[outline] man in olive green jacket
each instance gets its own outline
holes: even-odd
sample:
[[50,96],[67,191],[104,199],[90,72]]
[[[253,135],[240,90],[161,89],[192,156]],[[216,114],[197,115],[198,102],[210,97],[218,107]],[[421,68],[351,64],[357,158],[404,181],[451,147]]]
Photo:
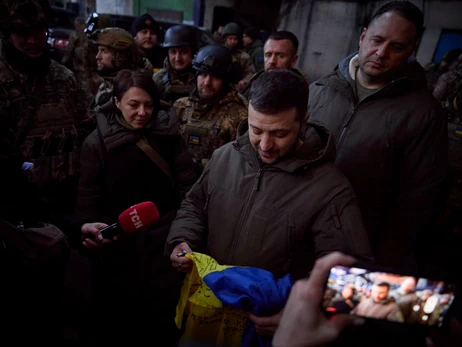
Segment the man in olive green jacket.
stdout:
[[392,2],[379,9],[360,37],[360,51],[342,60],[333,72],[312,83],[310,90],[311,95],[309,104],[310,120],[324,123],[335,138],[337,154],[336,163],[351,183],[358,198],[365,224],[377,263],[389,267],[407,267],[403,271],[414,271],[416,260],[422,265],[432,258],[429,253],[438,237],[430,233],[436,214],[447,171],[448,157],[448,143],[447,120],[441,107],[432,96],[427,87],[424,69],[411,56],[422,30],[423,14],[416,6],[409,2]]
[[[179,252],[191,253],[195,251],[206,253],[223,265],[251,266],[270,270],[277,279],[289,273],[296,279],[307,276],[317,258],[333,251],[340,251],[367,261],[372,259],[370,248],[354,193],[347,180],[334,165],[335,150],[331,137],[323,126],[311,125],[304,139],[300,138],[302,126],[306,120],[308,86],[302,77],[290,70],[278,70],[262,76],[254,82],[250,94],[248,125],[249,130],[244,133],[247,121],[242,122],[237,140],[216,150],[201,176],[187,195],[172,225],[167,241],[166,251],[170,254],[172,265],[181,271],[190,271],[193,263],[186,257],[176,257]],[[261,335],[271,337],[279,323],[280,313],[270,317],[250,316]]]

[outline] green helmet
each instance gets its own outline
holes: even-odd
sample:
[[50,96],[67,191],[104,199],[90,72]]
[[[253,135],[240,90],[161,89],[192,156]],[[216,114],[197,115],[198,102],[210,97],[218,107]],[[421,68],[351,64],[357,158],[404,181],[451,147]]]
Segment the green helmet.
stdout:
[[106,27],[108,28],[98,29],[88,36],[95,44],[111,48],[115,50],[113,61],[113,65],[117,70],[125,68],[131,68],[136,61],[136,48],[133,36],[126,30],[116,27]]
[[134,45],[134,39],[132,35],[127,31],[123,29],[116,27],[106,27],[108,28],[99,29],[93,32],[89,37],[95,44],[100,45],[106,46],[118,50],[127,50],[131,49]]
[[222,37],[224,38],[229,35],[234,35],[241,36],[242,34],[242,32],[238,24],[234,22],[229,22],[231,23],[226,24],[222,32]]
[[2,0],[0,3],[0,30],[5,31],[11,31],[22,30],[33,27],[40,26],[48,27],[53,17],[53,13],[48,0]]

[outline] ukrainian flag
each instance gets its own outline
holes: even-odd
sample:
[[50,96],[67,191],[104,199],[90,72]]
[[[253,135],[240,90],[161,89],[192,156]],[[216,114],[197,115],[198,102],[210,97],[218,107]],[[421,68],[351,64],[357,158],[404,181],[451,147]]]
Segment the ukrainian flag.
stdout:
[[271,340],[263,338],[257,334],[252,322],[247,318],[247,311],[260,316],[270,316],[276,314],[284,307],[294,281],[289,274],[280,279],[276,280],[270,271],[257,268],[220,265],[212,258],[202,253],[186,254],[195,264],[192,271],[186,275],[177,309],[176,324],[184,332],[179,346],[271,346]]
[[455,135],[459,137],[462,137],[462,127],[457,127],[455,131]]

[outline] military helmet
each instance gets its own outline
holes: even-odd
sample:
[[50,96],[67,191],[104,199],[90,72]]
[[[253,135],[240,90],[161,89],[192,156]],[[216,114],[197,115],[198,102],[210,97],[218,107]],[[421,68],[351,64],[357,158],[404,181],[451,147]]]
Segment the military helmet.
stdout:
[[37,26],[43,26],[48,27],[50,22],[54,16],[48,0],[0,0],[0,29],[11,31],[19,30]]
[[233,55],[232,51],[228,48],[224,46],[215,44],[205,46],[200,49],[195,56],[192,62],[192,65],[194,69],[200,72],[205,72],[223,79],[231,83],[237,83],[241,78],[242,73],[239,65]]
[[242,34],[242,32],[238,24],[234,22],[230,22],[224,26],[222,33],[222,36],[223,38],[227,36],[228,35],[234,35],[241,36]]
[[127,68],[132,68],[137,59],[136,47],[134,43],[134,37],[127,31],[117,27],[106,27],[108,28],[98,29],[88,36],[95,44],[111,48],[115,50],[112,62],[116,70]]
[[92,41],[98,45],[102,45],[118,50],[127,50],[131,49],[134,45],[134,39],[132,35],[127,31],[123,29],[116,27],[106,27],[108,28],[99,29],[92,33],[89,37]]
[[197,32],[195,28],[187,25],[176,25],[169,28],[165,33],[163,47],[167,48],[185,46],[189,46],[194,47],[198,46]]

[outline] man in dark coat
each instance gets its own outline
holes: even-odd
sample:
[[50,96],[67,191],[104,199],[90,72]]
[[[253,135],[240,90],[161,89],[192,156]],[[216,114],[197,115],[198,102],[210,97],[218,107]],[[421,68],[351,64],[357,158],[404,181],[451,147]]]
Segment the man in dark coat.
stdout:
[[[349,183],[332,162],[335,155],[334,145],[328,132],[321,126],[310,126],[304,139],[300,137],[302,128],[306,120],[308,86],[302,77],[290,70],[277,70],[263,75],[255,81],[250,92],[248,127],[246,120],[241,124],[237,140],[215,150],[202,175],[187,195],[172,225],[167,241],[167,251],[174,267],[185,272],[192,270],[191,260],[186,257],[176,257],[179,252],[206,252],[222,265],[252,266],[265,269],[272,272],[277,279],[289,273],[295,278],[306,277],[316,258],[334,251],[342,251],[364,260],[371,260],[370,248],[353,191]],[[282,312],[275,312],[271,317],[250,316],[261,336],[271,338],[279,322]]]
[[[342,60],[332,73],[311,84],[310,89],[311,96],[309,104],[310,120],[322,122],[334,136],[337,149],[336,163],[350,181],[357,195],[376,261],[382,265],[415,267],[415,258],[419,242],[432,239],[423,232],[431,226],[447,169],[447,122],[441,108],[427,88],[424,69],[411,57],[423,26],[423,13],[409,1],[395,1],[385,5],[378,10],[360,36],[359,51]],[[422,256],[428,256],[426,247],[421,247]]]

